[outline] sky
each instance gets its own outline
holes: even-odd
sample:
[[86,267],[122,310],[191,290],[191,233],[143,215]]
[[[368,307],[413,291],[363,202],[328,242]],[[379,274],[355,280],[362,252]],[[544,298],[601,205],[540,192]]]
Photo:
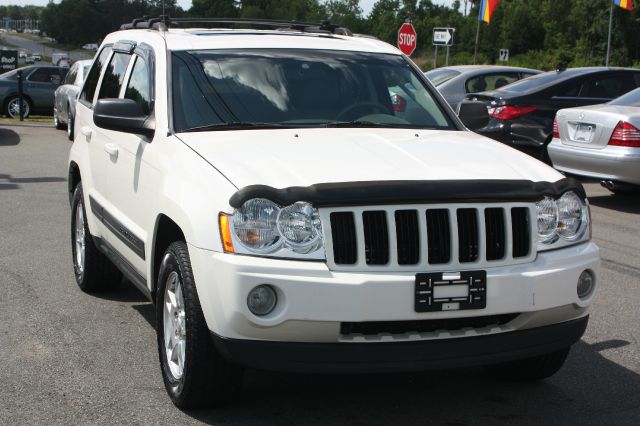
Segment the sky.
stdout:
[[[38,5],[42,6],[47,4],[50,0],[0,0],[0,5]],[[360,6],[363,11],[365,16],[370,12],[376,0],[360,0]],[[177,0],[178,4],[184,9],[189,9],[191,5],[191,0]],[[454,0],[434,0],[434,3],[445,4],[450,5]],[[61,0],[53,0],[57,3]]]

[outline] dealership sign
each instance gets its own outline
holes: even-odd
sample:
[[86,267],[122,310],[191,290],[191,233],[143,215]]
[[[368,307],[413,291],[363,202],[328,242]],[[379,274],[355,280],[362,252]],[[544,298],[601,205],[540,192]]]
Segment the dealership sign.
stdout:
[[14,50],[0,50],[0,74],[3,73],[14,70],[18,67],[18,51]]

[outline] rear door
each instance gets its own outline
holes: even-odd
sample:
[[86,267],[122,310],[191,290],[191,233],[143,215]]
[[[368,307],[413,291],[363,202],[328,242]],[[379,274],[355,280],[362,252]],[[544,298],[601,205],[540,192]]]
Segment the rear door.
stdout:
[[39,110],[46,109],[53,109],[54,101],[54,94],[61,81],[61,77],[57,68],[49,67],[42,67],[35,70],[26,78],[25,93],[32,99],[34,108]]

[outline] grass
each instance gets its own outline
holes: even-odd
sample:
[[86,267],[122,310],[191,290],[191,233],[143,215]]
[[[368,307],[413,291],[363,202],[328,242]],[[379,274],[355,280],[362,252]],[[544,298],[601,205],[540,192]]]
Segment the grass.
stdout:
[[[23,123],[52,123],[53,119],[52,116],[34,115],[24,119]],[[0,124],[9,124],[20,123],[19,119],[13,119],[8,117],[0,116]]]

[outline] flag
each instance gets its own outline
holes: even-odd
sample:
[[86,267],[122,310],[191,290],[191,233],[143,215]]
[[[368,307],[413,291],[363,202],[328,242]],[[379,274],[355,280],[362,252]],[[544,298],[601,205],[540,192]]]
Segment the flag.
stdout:
[[629,10],[633,10],[633,0],[613,0],[613,3],[618,6],[624,9]]
[[[481,0],[478,20],[486,22],[488,24],[492,15],[498,4],[499,0]],[[616,0],[619,1],[631,2],[633,0]]]

